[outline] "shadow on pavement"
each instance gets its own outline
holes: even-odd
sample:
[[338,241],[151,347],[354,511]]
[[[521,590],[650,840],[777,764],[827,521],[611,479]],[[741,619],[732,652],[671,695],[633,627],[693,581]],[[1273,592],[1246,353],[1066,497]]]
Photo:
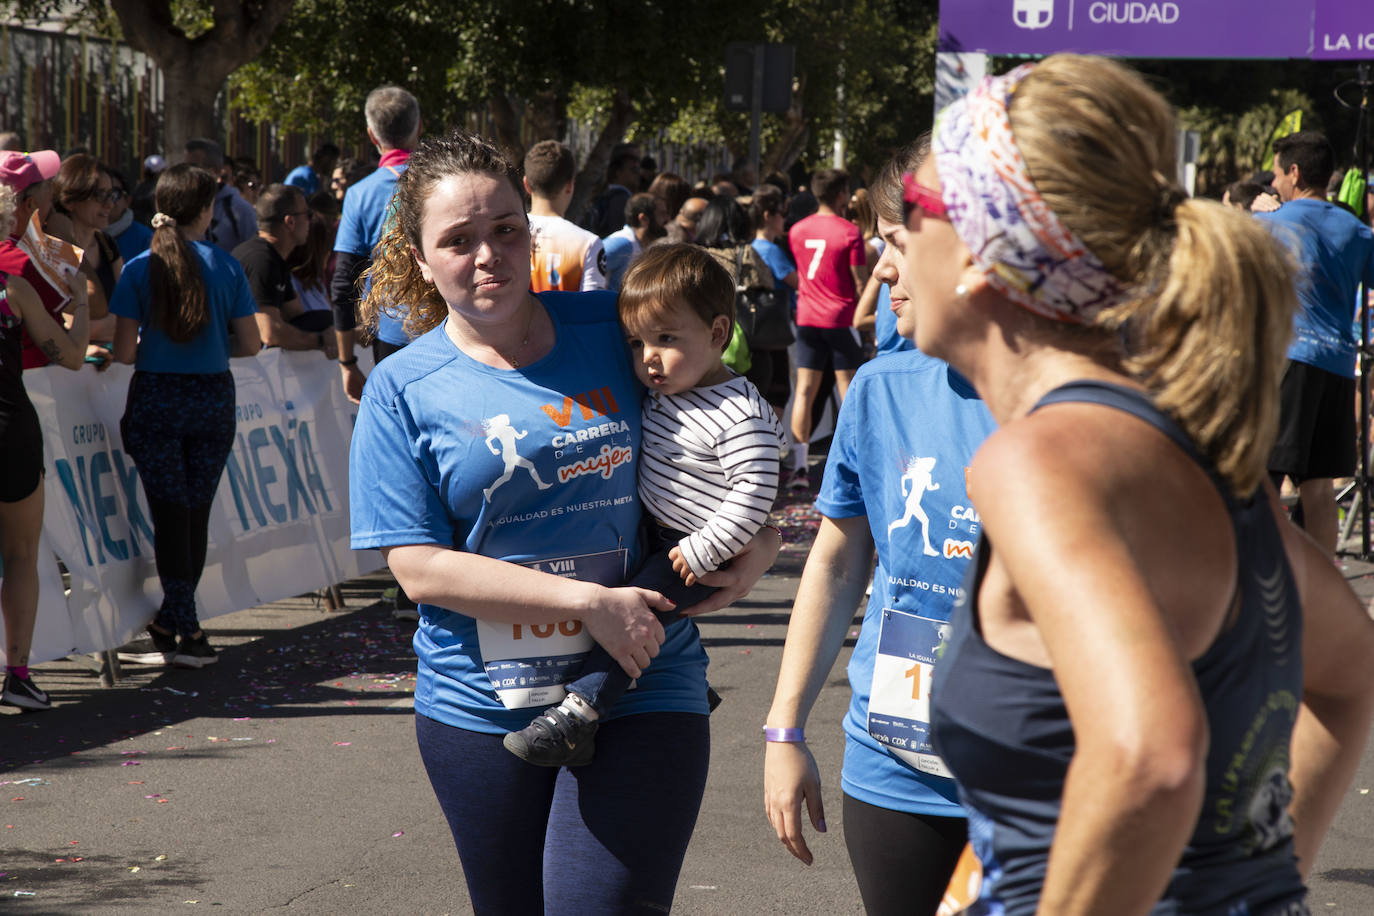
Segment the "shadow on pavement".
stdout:
[[416,663],[412,647],[413,626],[394,621],[388,607],[378,603],[360,610],[318,615],[311,623],[295,624],[308,610],[276,610],[274,618],[291,620],[287,628],[265,626],[246,618],[238,628],[231,616],[206,621],[205,630],[220,656],[216,664],[197,670],[124,665],[124,678],[112,688],[103,688],[91,673],[72,660],[47,664],[38,672],[41,685],[54,697],[55,708],[44,713],[12,712],[0,717],[0,774],[36,762],[63,765],[71,754],[192,719],[225,717],[284,718],[338,714],[410,715]]

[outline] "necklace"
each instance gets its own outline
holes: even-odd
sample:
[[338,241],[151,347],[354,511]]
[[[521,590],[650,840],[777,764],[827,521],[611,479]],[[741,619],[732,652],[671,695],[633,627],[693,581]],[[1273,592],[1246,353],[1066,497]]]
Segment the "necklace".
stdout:
[[519,355],[529,343],[534,319],[537,309],[537,305],[531,304],[529,317],[523,338],[517,348],[508,355],[492,347],[513,369],[520,369],[522,365],[518,358]]

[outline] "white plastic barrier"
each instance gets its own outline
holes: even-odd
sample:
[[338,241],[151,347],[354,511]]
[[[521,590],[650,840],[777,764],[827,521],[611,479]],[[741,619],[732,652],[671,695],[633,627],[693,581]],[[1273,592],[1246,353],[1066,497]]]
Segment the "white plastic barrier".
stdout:
[[[321,588],[384,566],[380,552],[349,550],[348,449],[356,409],[343,394],[336,365],[317,353],[274,350],[230,362],[237,388],[237,439],[218,489],[210,521],[208,562],[197,593],[200,616],[206,618]],[[31,661],[40,662],[79,652],[103,651],[123,643],[152,617],[162,598],[152,553],[152,525],[136,469],[123,447],[119,426],[133,368],[119,364],[100,374],[88,368],[75,372],[53,367],[24,372],[25,385],[39,415],[44,437],[46,506],[40,564],[40,601]],[[70,572],[70,591],[66,595],[54,554]]]

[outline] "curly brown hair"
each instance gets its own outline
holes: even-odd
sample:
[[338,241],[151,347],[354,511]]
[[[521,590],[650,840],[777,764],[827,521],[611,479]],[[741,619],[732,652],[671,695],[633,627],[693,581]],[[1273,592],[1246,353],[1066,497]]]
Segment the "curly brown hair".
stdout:
[[422,250],[421,229],[426,201],[440,182],[454,175],[484,173],[508,181],[519,199],[524,201],[519,172],[508,157],[487,140],[456,128],[445,136],[424,140],[410,157],[407,168],[399,178],[390,204],[392,212],[365,276],[372,284],[367,296],[359,305],[358,326],[367,337],[375,333],[381,311],[401,316],[405,332],[412,339],[439,325],[448,314],[448,306],[433,284],[425,280],[411,249]]

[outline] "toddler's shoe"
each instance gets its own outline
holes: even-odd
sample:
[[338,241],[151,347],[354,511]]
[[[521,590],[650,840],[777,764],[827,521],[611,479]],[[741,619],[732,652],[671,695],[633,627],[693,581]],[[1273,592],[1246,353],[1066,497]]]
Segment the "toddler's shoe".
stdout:
[[504,747],[518,757],[533,765],[550,767],[579,766],[590,763],[594,754],[594,737],[599,724],[595,721],[588,721],[560,705],[547,709],[522,730],[506,734],[503,740]]

